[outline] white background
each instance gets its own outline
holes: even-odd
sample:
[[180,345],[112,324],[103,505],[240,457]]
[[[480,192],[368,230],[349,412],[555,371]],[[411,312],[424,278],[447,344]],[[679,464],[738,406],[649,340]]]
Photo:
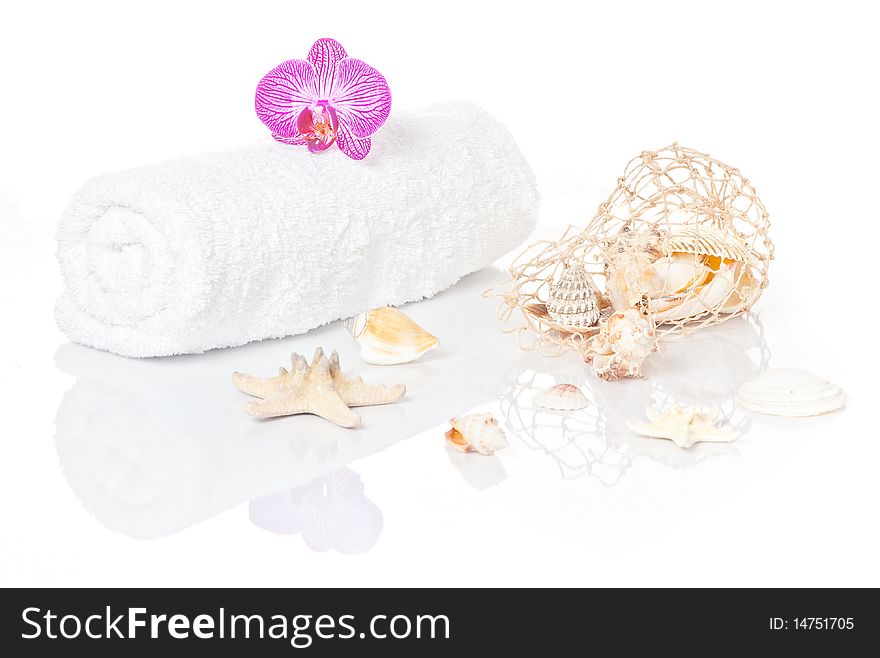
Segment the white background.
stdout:
[[[880,163],[877,18],[870,3],[663,2],[589,3],[373,2],[5,2],[0,10],[0,397],[3,401],[0,464],[0,584],[30,585],[880,585],[878,513],[877,329],[878,171]],[[133,416],[79,464],[56,436],[55,415],[75,380],[62,366],[66,354],[101,372],[127,369],[68,347],[53,323],[52,306],[61,286],[53,255],[54,224],[71,194],[92,174],[268,138],[253,111],[253,92],[259,77],[282,60],[303,56],[319,36],[332,36],[386,75],[398,109],[461,97],[478,101],[507,123],[536,172],[543,196],[542,232],[588,220],[632,155],[676,140],[736,165],[754,182],[771,214],[776,252],[770,287],[756,308],[772,366],[789,365],[818,372],[841,384],[850,395],[847,410],[821,419],[786,422],[757,417],[732,452],[680,454],[634,441],[623,451],[631,463],[615,485],[606,485],[596,473],[564,480],[554,459],[511,435],[511,445],[483,474],[445,452],[440,424],[406,440],[322,446],[336,457],[306,465],[298,456],[279,462],[290,474],[262,471],[280,446],[302,446],[300,418],[280,422],[276,443],[247,444],[247,424],[229,423],[216,448],[203,436],[180,446],[161,407],[155,442],[133,442],[144,418]],[[346,462],[358,474],[384,522],[373,547],[360,555],[310,551],[302,535],[273,535],[248,522],[248,499],[316,477]],[[443,350],[405,374],[426,380],[422,393],[442,418],[479,406],[500,413],[497,399],[521,367],[577,381],[604,400],[613,425],[619,400],[645,388],[595,383],[575,360],[537,362],[498,340],[483,399],[430,398],[432,376],[448,385],[476,376],[454,360],[469,348],[452,330]],[[172,366],[219,373],[277,360],[291,346],[312,349],[316,339],[306,338],[211,354]],[[230,411],[201,391],[182,388],[209,428]],[[731,372],[722,358],[689,387],[709,390]],[[462,315],[486,313],[477,289],[458,290]],[[430,302],[412,312],[430,326],[451,327]],[[713,341],[681,348],[711,364]],[[638,386],[673,385],[669,369]],[[164,515],[147,518],[151,496],[163,498]],[[480,125],[464,125],[448,139],[465,141]],[[171,491],[161,486],[165,469],[179,478]],[[491,337],[498,326],[488,320],[473,329]],[[346,337],[332,329],[321,337],[344,344]],[[97,484],[86,490],[73,483],[91,477]],[[220,462],[234,455],[242,467]]]

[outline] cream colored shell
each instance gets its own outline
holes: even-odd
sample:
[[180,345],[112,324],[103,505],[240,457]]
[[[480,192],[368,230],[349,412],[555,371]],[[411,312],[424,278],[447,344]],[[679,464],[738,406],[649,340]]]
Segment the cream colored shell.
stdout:
[[592,365],[594,373],[603,380],[610,381],[621,379],[643,377],[642,364],[646,357],[655,350],[654,331],[649,321],[635,309],[628,309],[613,314],[604,322],[600,331],[591,341],[591,352],[586,355],[585,360]]
[[492,455],[497,450],[507,447],[508,444],[504,433],[491,413],[478,413],[450,419],[451,429],[446,432],[446,440],[448,445],[462,452],[478,452],[484,455]]
[[841,388],[824,378],[804,371],[791,368],[776,368],[761,373],[741,386],[736,397],[737,404],[748,410],[765,414],[791,417],[814,416],[834,411],[843,407],[846,401],[846,395]]
[[533,398],[533,402],[535,406],[552,410],[569,411],[582,409],[588,406],[588,400],[580,388],[572,384],[565,383],[558,384],[535,394]]
[[361,355],[365,362],[375,365],[392,365],[406,363],[417,360],[425,353],[438,345],[438,338],[426,331],[401,311],[392,307],[384,307],[371,310],[344,321],[344,325],[359,344],[361,349]]
[[729,233],[722,233],[710,224],[703,224],[690,224],[676,227],[668,236],[661,240],[660,250],[666,255],[671,255],[675,253],[685,253],[706,256],[713,256],[748,263],[749,255],[747,248],[741,241],[732,239]]

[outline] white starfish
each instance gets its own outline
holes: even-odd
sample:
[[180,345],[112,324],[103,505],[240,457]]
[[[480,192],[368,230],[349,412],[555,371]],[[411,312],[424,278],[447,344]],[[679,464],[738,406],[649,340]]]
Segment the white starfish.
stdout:
[[360,416],[349,407],[385,404],[400,400],[405,393],[405,386],[399,384],[391,385],[367,385],[360,377],[348,378],[341,372],[338,355],[335,349],[328,360],[320,346],[316,351],[312,363],[308,364],[302,355],[295,353],[291,354],[291,369],[280,368],[278,376],[267,378],[261,378],[238,372],[233,373],[233,382],[238,389],[262,400],[247,404],[246,412],[251,415],[261,417],[273,417],[308,413],[317,415],[343,427],[357,427],[360,423]]
[[734,441],[740,434],[728,426],[717,426],[715,422],[719,412],[718,406],[704,412],[694,408],[676,404],[662,409],[657,409],[650,406],[645,409],[650,423],[627,421],[628,427],[638,434],[649,437],[667,439],[672,441],[681,448],[689,448],[698,442],[724,443]]

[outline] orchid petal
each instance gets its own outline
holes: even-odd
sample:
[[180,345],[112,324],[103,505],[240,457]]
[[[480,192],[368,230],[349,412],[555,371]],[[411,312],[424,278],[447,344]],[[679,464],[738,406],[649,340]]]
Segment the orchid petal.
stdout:
[[329,99],[332,90],[338,62],[347,57],[346,51],[338,41],[330,38],[322,38],[315,42],[309,52],[307,59],[314,67],[316,74],[316,92],[319,99]]
[[275,135],[285,138],[293,137],[297,134],[296,123],[301,111],[317,100],[315,70],[312,64],[304,60],[288,60],[271,70],[258,84],[255,97],[255,109],[260,119]]
[[359,59],[345,58],[338,63],[330,104],[336,109],[341,123],[347,125],[353,137],[363,139],[371,136],[381,127],[389,116],[391,104],[391,94],[386,79],[375,69]]
[[368,137],[364,139],[355,138],[345,125],[340,125],[337,135],[337,143],[341,151],[350,158],[356,160],[363,160],[371,150],[371,139]]

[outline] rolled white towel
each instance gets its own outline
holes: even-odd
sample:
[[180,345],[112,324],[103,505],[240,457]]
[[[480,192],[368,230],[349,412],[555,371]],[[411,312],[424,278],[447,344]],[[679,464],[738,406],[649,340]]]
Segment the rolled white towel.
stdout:
[[534,176],[507,130],[495,118],[469,103],[453,103],[393,116],[373,140],[373,151],[365,161],[352,161],[336,149],[316,156],[303,148],[270,142],[98,176],[76,194],[59,224],[58,257],[66,289],[55,306],[58,325],[73,341],[128,356],[143,357],[190,353],[299,333],[370,308],[400,304],[431,296],[493,261],[521,243],[534,227],[539,202]]

